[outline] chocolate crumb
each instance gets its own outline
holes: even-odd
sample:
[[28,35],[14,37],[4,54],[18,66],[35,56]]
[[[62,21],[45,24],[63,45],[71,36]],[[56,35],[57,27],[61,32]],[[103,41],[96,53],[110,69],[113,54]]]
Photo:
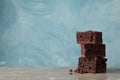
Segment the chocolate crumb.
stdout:
[[71,68],[69,71],[70,76],[71,75],[73,74],[73,70]]

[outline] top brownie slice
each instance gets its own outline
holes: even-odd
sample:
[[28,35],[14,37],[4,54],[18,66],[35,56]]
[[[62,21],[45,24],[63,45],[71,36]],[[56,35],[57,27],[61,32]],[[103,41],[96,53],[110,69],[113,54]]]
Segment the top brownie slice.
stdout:
[[102,32],[94,31],[86,31],[84,32],[76,32],[77,43],[79,44],[86,43],[95,43],[102,44]]

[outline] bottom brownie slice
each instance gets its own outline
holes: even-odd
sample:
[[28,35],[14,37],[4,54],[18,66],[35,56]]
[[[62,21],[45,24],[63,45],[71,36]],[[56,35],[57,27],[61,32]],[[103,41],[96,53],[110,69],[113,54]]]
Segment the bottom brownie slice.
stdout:
[[78,67],[75,71],[75,72],[80,73],[105,73],[106,71],[106,63],[107,59],[106,58],[96,57],[80,57],[78,63]]

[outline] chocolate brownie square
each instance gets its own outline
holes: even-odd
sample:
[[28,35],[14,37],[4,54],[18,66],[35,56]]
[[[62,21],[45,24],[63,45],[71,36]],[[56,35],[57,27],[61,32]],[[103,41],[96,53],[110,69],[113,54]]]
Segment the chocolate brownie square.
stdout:
[[86,31],[84,32],[76,32],[77,43],[79,44],[86,43],[97,43],[102,44],[102,32],[92,31]]
[[106,72],[106,63],[107,59],[106,58],[102,58],[98,57],[100,58],[96,57],[84,57],[86,58],[80,57],[79,60],[78,67],[75,71],[75,72],[80,73],[102,73]]
[[84,57],[105,57],[105,44],[93,44],[87,43],[85,44],[81,44],[81,56]]

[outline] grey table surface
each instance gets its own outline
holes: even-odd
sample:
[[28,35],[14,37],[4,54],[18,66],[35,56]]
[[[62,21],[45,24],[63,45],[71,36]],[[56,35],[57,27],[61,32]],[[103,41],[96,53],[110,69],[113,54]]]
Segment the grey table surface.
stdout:
[[71,76],[69,73],[69,70],[72,69],[74,70],[76,68],[17,68],[9,67],[11,68],[7,67],[0,67],[0,80],[120,80],[120,68],[109,68],[107,69],[107,73],[91,74],[90,73],[84,74],[74,74],[74,72]]

